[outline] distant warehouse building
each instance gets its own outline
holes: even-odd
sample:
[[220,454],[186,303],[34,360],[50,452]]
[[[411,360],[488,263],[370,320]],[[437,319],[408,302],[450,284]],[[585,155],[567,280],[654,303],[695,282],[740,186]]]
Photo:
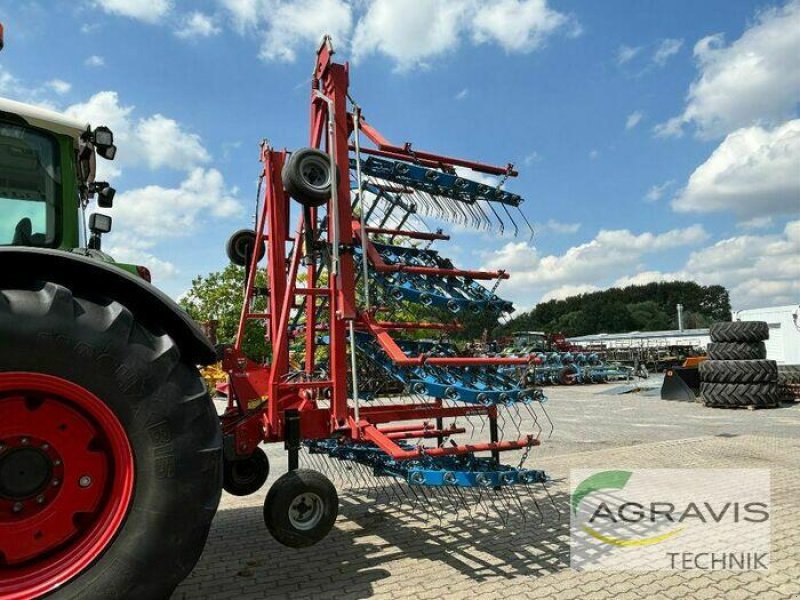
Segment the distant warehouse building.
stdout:
[[567,338],[570,343],[589,348],[599,348],[612,350],[619,349],[646,349],[680,347],[705,348],[710,341],[709,330],[705,329],[691,329],[641,332],[637,331],[626,333],[605,333]]

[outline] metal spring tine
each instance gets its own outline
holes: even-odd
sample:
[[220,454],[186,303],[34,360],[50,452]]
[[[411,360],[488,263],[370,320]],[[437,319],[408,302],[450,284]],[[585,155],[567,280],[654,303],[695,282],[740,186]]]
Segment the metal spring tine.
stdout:
[[547,487],[546,482],[542,482],[541,485],[545,491],[552,506],[555,510],[558,515],[558,520],[560,524],[562,515],[562,514],[550,493]]
[[539,520],[540,524],[544,522],[544,515],[539,504],[535,494],[534,484],[528,486],[529,496],[532,499],[537,511],[539,514],[540,518]]
[[497,504],[496,500],[497,496],[496,489],[495,493],[489,495],[490,500],[491,500],[495,515],[500,518],[501,522],[502,522],[503,526],[506,526],[506,519],[507,515],[505,515],[497,508]]
[[548,434],[548,439],[550,439],[554,430],[554,424],[549,415],[542,402],[539,402],[540,407],[550,425],[550,430]]
[[509,495],[515,500],[518,505],[520,509],[520,514],[523,521],[526,521],[527,517],[525,509],[523,504],[520,498],[520,491],[516,488],[519,486],[515,486],[514,490],[509,490]]
[[529,240],[533,240],[533,239],[535,235],[535,231],[532,225],[527,218],[523,211],[522,211],[520,206],[516,206],[518,211],[522,217],[530,232],[530,235]]
[[511,221],[514,228],[514,234],[515,238],[518,235],[519,229],[516,223],[510,213],[506,204],[502,203],[500,204],[503,208],[510,221]]

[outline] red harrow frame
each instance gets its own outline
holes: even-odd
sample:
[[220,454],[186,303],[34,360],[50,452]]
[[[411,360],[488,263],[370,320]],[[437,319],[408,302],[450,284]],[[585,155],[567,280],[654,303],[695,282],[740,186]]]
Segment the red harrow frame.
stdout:
[[[292,154],[261,144],[263,196],[259,200],[255,232],[241,262],[246,268],[245,299],[235,343],[224,350],[223,367],[228,375],[228,406],[221,418],[225,442],[226,477],[235,479],[236,466],[251,464],[261,442],[286,442],[290,474],[299,468],[299,452],[304,443],[311,453],[367,465],[378,475],[392,475],[411,484],[489,488],[544,482],[543,472],[502,466],[498,460],[503,451],[527,451],[540,443],[538,431],[505,440],[498,425],[499,412],[509,407],[540,405],[542,393],[518,381],[533,365],[531,357],[512,358],[460,356],[430,344],[395,339],[395,334],[418,330],[446,331],[458,327],[458,323],[379,319],[391,302],[415,302],[428,308],[441,298],[442,310],[500,313],[511,307],[475,281],[501,281],[507,273],[458,270],[429,249],[434,242],[450,239],[440,231],[422,231],[417,213],[424,212],[440,217],[447,211],[479,225],[486,223],[489,205],[495,216],[522,200],[512,194],[457,177],[456,167],[505,178],[517,175],[512,165],[500,167],[419,151],[410,145],[393,145],[367,122],[349,95],[349,66],[334,62],[331,41],[326,37],[318,51],[311,89],[310,147],[321,151],[302,150]],[[381,402],[358,386],[365,355],[386,378],[401,382],[406,393]],[[252,361],[241,351],[246,329],[252,321],[265,323],[270,359],[266,365]],[[291,194],[300,204],[290,205],[291,169],[311,180],[327,169],[330,183],[324,198],[304,198],[301,191]],[[490,440],[470,443],[454,441],[466,431],[456,420],[488,419]],[[267,474],[240,488],[238,494],[256,491]],[[257,296],[266,296],[265,309],[253,309]],[[361,148],[361,135],[376,147]],[[291,231],[290,221],[298,212],[298,225]],[[267,286],[257,285],[263,268]],[[398,237],[413,246],[393,245]],[[478,459],[475,453],[488,453],[492,458]],[[376,209],[387,196],[394,201]],[[277,537],[288,545],[303,545]]]

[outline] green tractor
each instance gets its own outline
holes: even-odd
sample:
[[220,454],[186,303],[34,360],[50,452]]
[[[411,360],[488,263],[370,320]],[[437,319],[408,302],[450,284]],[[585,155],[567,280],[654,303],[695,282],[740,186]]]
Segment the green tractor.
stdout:
[[0,98],[0,599],[27,599],[50,595],[59,598],[165,598],[188,575],[202,552],[222,489],[222,439],[217,415],[197,366],[216,361],[215,351],[200,329],[171,299],[151,285],[146,268],[116,263],[101,250],[102,235],[111,229],[111,217],[97,212],[84,219],[91,204],[110,209],[115,192],[107,183],[95,181],[96,160],[114,158],[113,132],[36,107]]

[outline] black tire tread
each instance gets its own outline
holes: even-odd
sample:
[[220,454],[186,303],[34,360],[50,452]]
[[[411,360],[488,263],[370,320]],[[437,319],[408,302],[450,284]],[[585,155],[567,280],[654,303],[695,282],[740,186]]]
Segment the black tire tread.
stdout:
[[763,321],[734,321],[730,322],[719,322],[713,323],[710,327],[710,337],[713,342],[757,342],[765,340],[769,338],[769,327],[767,323]]
[[779,392],[777,383],[713,383],[701,382],[700,393],[705,405],[716,407],[774,407],[779,405]]
[[[73,381],[106,400],[125,428],[134,451],[136,468],[134,498],[115,540],[94,563],[55,592],[52,598],[166,598],[194,567],[202,551],[221,493],[221,434],[216,413],[196,367],[181,360],[179,348],[167,334],[145,328],[121,302],[75,297],[67,287],[49,282],[31,281],[29,285],[0,290],[0,371],[31,371],[53,374]],[[94,358],[100,353],[104,360],[121,364],[136,377],[128,386]],[[166,470],[157,462],[156,449],[173,459]],[[164,438],[157,449],[152,440],[156,426]]]
[[[309,469],[298,469],[284,474],[273,483],[269,490],[264,503],[264,520],[268,530],[277,541],[286,546],[294,548],[308,547],[316,543],[326,536],[334,524],[338,513],[338,497],[335,486],[322,473]],[[287,517],[288,503],[306,488],[313,490],[329,503],[323,520],[316,529],[307,531],[297,531],[290,524]]]
[[709,360],[760,360],[766,358],[766,348],[764,342],[712,342],[708,344],[707,352]]
[[708,360],[700,363],[698,368],[701,382],[714,383],[765,383],[776,382],[778,377],[777,363],[772,360]]

